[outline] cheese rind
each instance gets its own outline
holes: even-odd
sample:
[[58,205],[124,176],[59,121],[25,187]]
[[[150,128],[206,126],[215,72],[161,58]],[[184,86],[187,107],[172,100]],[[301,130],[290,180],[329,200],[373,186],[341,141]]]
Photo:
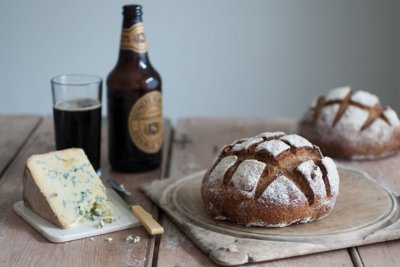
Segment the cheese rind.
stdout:
[[24,181],[24,200],[25,204],[42,217],[62,228],[70,228],[89,219],[93,220],[100,219],[106,222],[112,222],[112,211],[111,204],[108,199],[103,184],[93,168],[83,150],[76,148],[72,148],[39,155],[33,155],[27,160]]

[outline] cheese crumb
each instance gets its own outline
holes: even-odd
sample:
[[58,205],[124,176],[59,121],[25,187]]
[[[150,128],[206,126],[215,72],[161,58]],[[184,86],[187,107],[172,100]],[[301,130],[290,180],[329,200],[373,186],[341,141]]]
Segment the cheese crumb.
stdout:
[[106,223],[102,220],[101,219],[97,225],[97,229],[101,229],[104,228],[105,224]]
[[127,236],[125,240],[126,242],[135,244],[140,242],[140,236],[135,236],[134,238],[132,235],[128,235],[130,236]]
[[124,185],[122,184],[119,185],[120,190],[124,192],[126,195],[130,196],[131,194],[131,192],[127,191]]

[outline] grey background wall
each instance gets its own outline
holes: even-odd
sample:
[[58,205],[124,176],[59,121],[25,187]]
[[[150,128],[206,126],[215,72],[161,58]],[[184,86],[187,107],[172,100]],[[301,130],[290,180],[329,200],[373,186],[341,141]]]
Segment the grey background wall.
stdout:
[[[164,114],[174,119],[185,116],[290,116],[299,117],[314,97],[334,87],[346,85],[378,94],[383,102],[400,112],[400,0],[340,0],[332,1],[310,0],[292,1],[238,0],[200,1],[154,0],[150,1],[136,1],[144,6],[144,19],[149,45],[150,59],[163,77],[164,99]],[[44,0],[30,1],[15,0],[0,2],[0,113],[13,114],[19,113],[51,114],[50,77],[66,73],[93,73],[105,78],[117,60],[121,21],[121,6],[132,2],[124,1],[58,1]]]

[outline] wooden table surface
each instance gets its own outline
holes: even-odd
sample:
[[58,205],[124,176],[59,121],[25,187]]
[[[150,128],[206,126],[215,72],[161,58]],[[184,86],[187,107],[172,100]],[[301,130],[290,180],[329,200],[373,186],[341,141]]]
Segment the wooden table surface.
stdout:
[[[117,173],[111,170],[107,159],[107,138],[106,123],[103,124],[102,141],[102,169],[103,177],[112,177],[123,183],[132,194],[132,200],[139,203],[161,222],[165,229],[164,235],[157,237],[150,237],[142,226],[136,228],[95,237],[57,244],[48,242],[44,237],[14,213],[12,207],[14,203],[22,199],[22,178],[26,159],[31,155],[55,150],[52,117],[26,116],[0,116],[0,266],[211,266],[215,265],[159,209],[137,189],[140,184],[157,179],[165,179],[169,177],[179,177],[208,167],[224,143],[231,143],[233,140],[254,135],[264,131],[282,131],[295,132],[295,121],[290,119],[252,118],[192,118],[182,119],[177,122],[174,130],[166,120],[164,150],[162,167],[157,170],[140,174]],[[255,264],[253,266],[400,266],[400,240],[297,257]],[[380,161],[354,162],[340,162],[364,170],[398,195],[400,194],[400,174],[395,166],[400,166],[400,156]],[[140,235],[141,241],[136,244],[125,243],[125,237],[129,235]],[[104,240],[108,237],[112,237],[111,243]]]

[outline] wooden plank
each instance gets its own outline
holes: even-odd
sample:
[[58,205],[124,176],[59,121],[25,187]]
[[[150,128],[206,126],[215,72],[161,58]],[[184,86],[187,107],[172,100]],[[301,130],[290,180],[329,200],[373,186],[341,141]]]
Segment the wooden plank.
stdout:
[[390,241],[382,243],[363,246],[357,247],[356,249],[361,260],[364,266],[376,266],[395,267],[400,266],[400,259],[399,255],[400,247],[400,243],[399,239],[394,241]]
[[[22,198],[22,177],[25,161],[30,155],[49,151],[54,149],[53,128],[51,118],[46,118],[10,167],[5,173],[0,191],[0,266],[125,266],[151,266],[153,257],[154,237],[150,237],[142,226],[141,227],[95,237],[91,240],[90,238],[57,244],[50,243],[12,211],[12,205]],[[110,170],[107,157],[107,135],[106,126],[104,122],[102,140],[102,178],[112,177],[125,185],[126,189],[132,192],[132,196],[130,200],[140,204],[156,217],[159,210],[137,189],[141,183],[160,178],[161,168],[150,172],[138,174],[118,173]],[[141,236],[141,241],[136,244],[125,243],[125,239],[128,235]],[[165,147],[169,146],[168,139],[170,128],[170,123],[166,122],[166,139]],[[110,243],[104,240],[109,236],[113,239]]]
[[[208,168],[223,145],[231,142],[236,139],[252,136],[264,131],[279,131],[294,132],[294,121],[289,119],[266,119],[260,118],[256,119],[226,118],[194,118],[190,119],[183,119],[178,122],[172,147],[171,163],[169,177],[180,177],[201,169]],[[215,265],[191,241],[166,217],[163,221],[165,232],[160,241],[157,266],[210,266]],[[258,266],[354,266],[346,249],[334,251],[280,260],[257,264]]]
[[40,120],[40,116],[6,116],[2,115],[0,118],[0,173],[3,173],[5,169],[11,162],[23,145],[27,139],[34,129],[39,124]]

